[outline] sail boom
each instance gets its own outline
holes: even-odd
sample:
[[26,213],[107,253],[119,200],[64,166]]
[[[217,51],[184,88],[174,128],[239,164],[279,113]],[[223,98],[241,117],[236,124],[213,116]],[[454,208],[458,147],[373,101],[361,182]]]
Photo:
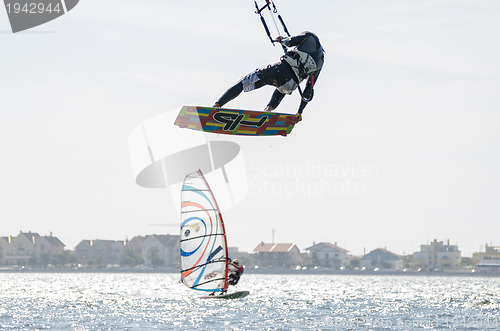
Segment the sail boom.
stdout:
[[[205,285],[212,282],[222,281],[225,279],[223,278],[216,278],[218,279],[214,279],[203,283],[201,283],[195,286],[194,286],[190,288],[197,289],[196,287],[200,286]],[[214,289],[210,289],[211,292]],[[221,290],[220,288],[217,289]],[[208,289],[203,289],[206,290]]]

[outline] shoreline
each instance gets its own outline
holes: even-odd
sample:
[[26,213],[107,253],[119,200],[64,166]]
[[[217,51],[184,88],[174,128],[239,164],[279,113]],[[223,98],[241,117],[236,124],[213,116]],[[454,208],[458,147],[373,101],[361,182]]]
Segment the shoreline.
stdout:
[[[281,275],[330,275],[363,276],[420,276],[451,277],[500,277],[500,274],[481,273],[469,271],[444,271],[440,272],[416,271],[401,271],[381,270],[377,271],[369,270],[347,270],[325,269],[304,269],[266,268],[253,269],[251,268],[245,268],[245,274],[258,274]],[[135,269],[127,268],[54,268],[47,269],[41,268],[12,268],[0,267],[0,273],[115,273],[119,274],[128,273],[146,274],[151,273],[155,273],[176,274],[180,272],[178,268]]]

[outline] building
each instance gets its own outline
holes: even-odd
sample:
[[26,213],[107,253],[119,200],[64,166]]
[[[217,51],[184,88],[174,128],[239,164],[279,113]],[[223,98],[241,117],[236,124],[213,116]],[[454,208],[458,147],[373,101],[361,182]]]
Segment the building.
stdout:
[[500,246],[490,246],[486,243],[484,252],[477,252],[473,253],[472,258],[472,263],[473,265],[482,264],[500,264]]
[[63,252],[64,250],[64,245],[57,237],[49,236],[41,236],[37,233],[27,232],[20,232],[18,236],[14,237],[0,237],[0,264],[9,265],[33,265],[44,266],[49,264],[54,256]]
[[116,240],[118,241],[112,241],[108,243],[109,251],[109,264],[114,265],[119,265],[124,251],[126,242],[121,240]]
[[11,237],[0,237],[0,265],[4,265],[6,264],[6,260],[7,254],[9,247],[11,239]]
[[28,265],[26,264],[34,265],[36,264],[35,257],[35,244],[37,240],[41,236],[37,233],[27,232],[27,233],[20,232],[18,236],[12,238],[8,252],[6,262],[10,265]]
[[337,243],[333,244],[326,242],[321,242],[310,247],[305,250],[309,252],[310,259],[313,266],[319,266],[331,268],[339,268],[348,265],[348,253],[349,251],[338,246],[337,247]]
[[391,252],[384,248],[378,248],[363,256],[360,262],[360,266],[365,269],[372,270],[377,268],[387,270],[400,270],[402,267],[402,260],[400,256],[396,254]]
[[145,265],[156,266],[167,266],[176,267],[180,265],[180,235],[155,235],[147,235],[140,245],[141,255]]
[[256,255],[258,266],[263,267],[286,267],[286,268],[299,266],[303,265],[304,259],[300,251],[295,244],[288,243],[268,244],[261,242],[253,251]]
[[228,255],[232,260],[236,259],[240,259],[241,257],[249,255],[245,252],[241,252],[238,247],[228,247]]
[[97,239],[95,240],[82,240],[75,248],[75,255],[78,263],[85,265],[96,265],[100,266],[115,265],[119,265],[125,246],[125,241],[103,240]]
[[126,243],[126,248],[138,253],[139,257],[141,254],[141,247],[146,238],[146,236],[136,236],[131,239],[132,240],[127,240]]
[[475,266],[475,271],[479,273],[493,274],[500,275],[500,246],[490,246],[486,243],[484,252],[479,252],[473,253],[472,262]]
[[144,264],[144,261],[142,258],[142,244],[145,240],[147,236],[135,236],[130,240],[126,240],[125,244],[125,248],[122,256],[120,264],[123,266],[128,266],[132,267]]
[[121,241],[109,240],[82,240],[75,248],[75,255],[78,263],[85,265],[95,265],[99,266],[118,265],[125,265],[132,266],[141,264],[157,266],[178,266],[179,262],[180,240],[178,235],[158,235],[139,236],[134,237],[130,240]]
[[57,237],[53,237],[51,233],[50,236],[42,236],[38,237],[35,243],[35,257],[42,265],[46,265],[50,263],[53,259],[55,255],[62,254],[65,246]]
[[445,245],[442,240],[438,242],[436,239],[429,244],[420,246],[420,251],[413,254],[412,268],[419,270],[437,271],[452,270],[459,269],[461,258],[461,253],[457,245],[450,245],[448,240]]

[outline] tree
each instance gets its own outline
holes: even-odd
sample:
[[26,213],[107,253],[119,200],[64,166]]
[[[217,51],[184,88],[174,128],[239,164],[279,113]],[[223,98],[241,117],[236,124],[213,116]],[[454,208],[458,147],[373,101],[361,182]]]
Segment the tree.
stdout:
[[50,263],[50,254],[47,252],[43,252],[42,254],[41,252],[40,258],[39,265],[44,268],[46,268]]
[[148,252],[148,259],[151,265],[151,266],[156,267],[163,265],[165,262],[160,256],[157,248],[155,247],[153,248],[151,248]]
[[63,266],[68,264],[72,264],[76,263],[76,256],[74,251],[64,250],[66,251],[53,255],[51,259],[51,263],[54,265],[59,266]]
[[350,261],[350,265],[352,269],[360,267],[360,263],[361,259],[360,257],[352,257]]

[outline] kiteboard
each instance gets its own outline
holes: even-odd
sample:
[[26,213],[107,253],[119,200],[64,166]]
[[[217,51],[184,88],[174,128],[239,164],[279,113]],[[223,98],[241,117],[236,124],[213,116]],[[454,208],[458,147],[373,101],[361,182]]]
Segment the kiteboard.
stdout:
[[200,131],[222,134],[257,136],[271,136],[278,135],[285,136],[291,132],[297,121],[297,116],[289,114],[267,112],[206,107],[192,106],[183,106],[178,115],[174,124],[182,128],[187,128]]
[[240,291],[236,292],[219,295],[211,295],[199,297],[202,299],[234,299],[243,298],[249,295],[250,292],[248,291]]

